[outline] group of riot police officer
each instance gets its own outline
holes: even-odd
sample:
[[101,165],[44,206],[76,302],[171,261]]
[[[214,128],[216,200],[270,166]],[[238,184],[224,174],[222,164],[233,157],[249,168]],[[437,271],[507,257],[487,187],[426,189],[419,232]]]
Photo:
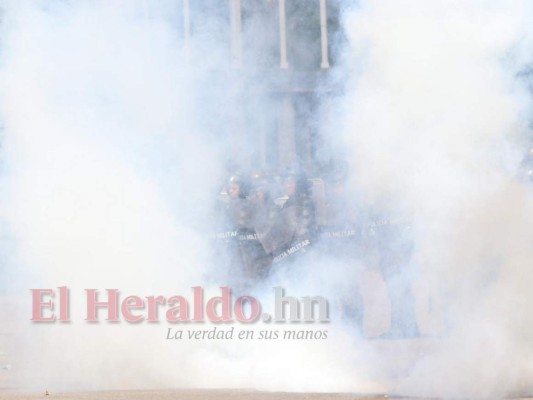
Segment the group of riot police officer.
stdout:
[[[387,334],[394,337],[418,336],[418,330],[414,310],[414,300],[407,279],[395,279],[408,268],[413,248],[413,240],[408,222],[363,209],[347,191],[346,173],[332,174],[325,178],[308,178],[305,174],[290,171],[282,175],[270,177],[260,173],[250,174],[231,174],[219,194],[219,200],[217,204],[218,228],[214,236],[218,257],[224,257],[234,284],[246,286],[267,278],[275,269],[286,268],[306,254],[317,252],[346,260],[373,264],[378,266],[388,286],[392,313],[391,329]],[[354,290],[352,302],[347,301],[346,313],[351,315],[362,329],[362,302],[358,292]]]
[[[251,174],[231,173],[220,192],[217,207],[218,226],[215,238],[217,258],[223,257],[229,267],[227,276],[232,284],[246,286],[265,279],[276,270],[286,268],[306,254],[330,256],[347,263],[369,266],[379,270],[386,284],[391,305],[391,330],[384,336],[393,337],[415,337],[419,335],[415,312],[415,300],[411,289],[413,273],[417,269],[412,257],[415,244],[410,221],[396,211],[391,213],[390,204],[380,208],[365,206],[358,200],[356,193],[348,191],[346,166],[317,178],[310,178],[296,169],[282,174],[271,174],[257,173]],[[347,302],[346,312],[362,327],[362,299],[358,290],[354,289]],[[533,145],[522,161],[522,178],[528,182],[533,182]]]
[[233,174],[229,179],[220,194],[219,211],[219,230],[216,235],[216,239],[233,261],[233,265],[241,268],[242,276],[250,282],[268,275],[273,265],[282,261],[286,262],[295,258],[297,253],[304,253],[316,234],[315,211],[311,193],[311,182],[303,175],[290,174],[284,177],[281,185],[261,175],[256,175],[248,179],[242,175]]

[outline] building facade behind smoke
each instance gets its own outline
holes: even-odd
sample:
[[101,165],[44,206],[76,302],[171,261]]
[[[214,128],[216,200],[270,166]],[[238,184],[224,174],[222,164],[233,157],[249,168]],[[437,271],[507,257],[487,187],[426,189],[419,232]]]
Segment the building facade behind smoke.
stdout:
[[226,123],[224,127],[212,126],[212,130],[220,130],[228,139],[228,157],[246,169],[263,169],[280,171],[297,166],[312,175],[318,166],[325,158],[324,134],[321,130],[328,118],[324,100],[339,93],[339,88],[330,83],[329,75],[337,60],[339,43],[342,39],[339,18],[340,8],[348,4],[339,0],[294,1],[290,0],[180,0],[181,4],[176,20],[192,63],[201,62],[201,58],[195,56],[196,38],[217,38],[228,67],[228,75],[221,79],[229,78],[231,87],[236,93],[235,106],[230,115],[222,116]]

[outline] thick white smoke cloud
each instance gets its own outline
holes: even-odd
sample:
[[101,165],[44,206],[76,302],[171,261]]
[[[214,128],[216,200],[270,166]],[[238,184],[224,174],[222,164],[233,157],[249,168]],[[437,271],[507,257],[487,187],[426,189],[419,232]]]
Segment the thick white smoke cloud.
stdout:
[[[170,270],[181,262],[191,264],[196,257],[187,250],[186,242],[195,239],[186,229],[185,213],[176,216],[174,208],[198,212],[209,185],[194,187],[198,180],[210,181],[212,175],[211,164],[202,161],[217,158],[213,148],[204,145],[208,135],[201,136],[192,119],[186,117],[196,105],[187,97],[176,94],[194,92],[181,51],[169,26],[144,20],[137,7],[88,2],[76,5],[56,4],[49,8],[26,4],[8,7],[5,44],[3,48],[4,71],[3,78],[5,135],[4,148],[8,172],[6,186],[9,202],[6,212],[15,235],[21,239],[19,251],[20,262],[56,281],[56,274],[76,275],[75,279],[86,285],[92,276],[110,275],[111,280],[129,272],[131,279],[146,282],[154,265]],[[171,192],[188,192],[187,196],[172,197],[181,201],[175,206],[170,204],[165,189]],[[132,250],[138,242],[144,245],[133,254]],[[182,222],[177,230],[176,219]]]
[[524,82],[516,76],[531,60],[531,4],[524,1],[421,1],[409,2],[387,1],[363,2],[345,14],[345,26],[349,44],[345,57],[346,67],[353,71],[348,94],[343,100],[345,142],[350,148],[355,174],[354,181],[370,202],[384,202],[412,215],[417,236],[416,260],[422,273],[421,282],[430,288],[433,306],[444,311],[444,338],[422,356],[409,375],[392,390],[405,394],[445,397],[497,397],[531,389],[532,320],[529,311],[533,305],[531,265],[533,261],[533,206],[531,189],[517,179],[517,169],[526,147],[522,148],[531,117],[530,95]]
[[[210,276],[218,277],[216,269],[229,267],[211,262],[205,232],[212,232],[212,207],[224,175],[224,162],[228,155],[246,156],[250,149],[236,147],[233,127],[242,122],[244,109],[252,120],[259,115],[275,115],[279,110],[265,103],[242,100],[242,81],[231,68],[225,18],[209,8],[195,18],[194,34],[187,49],[177,25],[181,2],[121,2],[91,1],[83,2],[7,2],[3,11],[1,95],[5,168],[3,178],[2,213],[14,242],[5,244],[10,258],[4,269],[10,279],[3,289],[19,303],[14,329],[20,339],[13,352],[16,361],[12,376],[19,380],[13,385],[26,389],[70,390],[75,389],[202,387],[250,387],[262,389],[303,391],[378,390],[361,371],[354,381],[353,372],[360,365],[349,350],[350,336],[338,331],[337,338],[322,342],[165,342],[165,324],[86,324],[83,288],[119,288],[124,295],[190,294],[190,285],[212,285]],[[64,286],[71,288],[71,324],[31,324],[28,288]],[[307,288],[303,285],[292,295],[329,295],[315,282]],[[258,289],[263,298],[272,298],[270,289]],[[337,275],[331,282],[331,294],[336,290]],[[257,88],[246,87],[252,95]]]
[[[531,275],[533,214],[530,189],[514,178],[520,157],[515,145],[527,129],[529,96],[516,74],[528,62],[531,39],[528,23],[530,8],[526,1],[498,2],[467,1],[363,2],[343,14],[347,41],[341,68],[347,94],[331,110],[331,121],[343,134],[332,147],[343,147],[353,168],[353,183],[367,202],[385,204],[413,217],[416,234],[420,292],[429,293],[437,317],[421,320],[422,332],[442,334],[442,339],[426,342],[375,344],[357,339],[350,328],[333,322],[328,342],[164,342],[165,325],[86,324],[82,320],[82,289],[114,287],[139,295],[187,293],[191,285],[203,284],[214,270],[204,236],[211,223],[213,199],[224,177],[224,163],[229,154],[246,156],[250,149],[235,147],[237,127],[243,119],[275,115],[280,110],[252,97],[258,87],[245,87],[231,66],[226,15],[210,9],[196,16],[191,44],[185,48],[179,24],[181,2],[169,1],[6,2],[2,21],[1,78],[3,137],[2,212],[10,237],[3,290],[12,294],[34,287],[70,286],[74,321],[68,325],[37,325],[28,323],[29,296],[23,295],[19,312],[19,386],[26,388],[85,389],[171,387],[246,387],[266,390],[384,392],[450,397],[499,396],[531,389]],[[359,276],[356,270],[338,260],[308,261],[256,288],[260,299],[269,298],[269,286],[282,283],[292,295],[349,296],[352,281],[377,279],[373,275]],[[264,48],[245,44],[244,59],[270,63]],[[412,367],[399,379],[389,374],[402,356]],[[257,33],[272,26],[252,17],[243,31]],[[367,315],[384,311],[372,303],[370,289],[363,287]],[[380,333],[379,320],[366,330]]]
[[[67,286],[71,289],[73,323],[68,326],[49,327],[20,322],[19,331],[25,338],[15,353],[20,362],[13,374],[23,373],[20,385],[24,387],[117,387],[158,385],[159,373],[151,373],[153,365],[149,348],[141,345],[143,327],[121,330],[106,326],[84,327],[83,288],[120,288],[124,294],[178,292],[200,282],[208,264],[200,227],[209,217],[210,200],[218,185],[220,152],[217,145],[207,145],[218,137],[202,127],[202,100],[197,94],[216,71],[219,58],[206,60],[193,70],[187,62],[176,29],[165,18],[179,6],[170,2],[162,2],[152,9],[142,9],[142,2],[11,2],[6,5],[3,22],[2,73],[3,156],[5,163],[3,182],[3,215],[11,238],[6,275],[12,277],[4,290],[21,295],[20,320],[29,320],[29,288]],[[145,382],[134,379],[141,375],[146,376]],[[219,92],[220,87],[212,87],[212,94]]]

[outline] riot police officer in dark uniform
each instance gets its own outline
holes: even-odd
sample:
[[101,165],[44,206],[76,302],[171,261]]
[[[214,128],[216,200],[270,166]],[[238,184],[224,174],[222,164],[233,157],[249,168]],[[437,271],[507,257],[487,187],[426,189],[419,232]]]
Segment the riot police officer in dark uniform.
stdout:
[[279,209],[275,204],[270,195],[270,183],[265,177],[255,178],[251,188],[249,200],[251,205],[251,211],[250,226],[253,231],[252,240],[248,241],[247,253],[251,276],[254,279],[264,278],[269,272],[272,262],[272,255],[278,243],[277,232],[281,223]]
[[247,199],[247,183],[245,179],[238,175],[232,175],[228,180],[226,185],[221,195],[219,211],[219,226],[215,238],[217,251],[216,255],[222,265],[227,265],[226,269],[229,274],[230,282],[236,285],[240,285],[244,284],[247,274],[245,260],[241,238],[247,235],[250,222],[250,205]]
[[277,234],[278,242],[274,252],[273,263],[281,263],[291,262],[309,250],[316,234],[315,212],[314,205],[311,196],[311,184],[304,174],[290,174],[285,178],[284,185],[284,197],[277,200],[280,205],[281,223],[277,228]]

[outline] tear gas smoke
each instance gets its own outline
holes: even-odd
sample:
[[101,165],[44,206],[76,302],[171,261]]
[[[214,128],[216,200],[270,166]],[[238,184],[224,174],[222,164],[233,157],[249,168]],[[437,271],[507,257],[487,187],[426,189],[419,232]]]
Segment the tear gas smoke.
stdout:
[[341,99],[344,137],[354,172],[353,181],[369,202],[381,202],[412,215],[416,237],[416,259],[420,281],[428,285],[434,307],[444,310],[445,338],[431,351],[425,353],[395,389],[401,393],[422,396],[455,397],[498,397],[531,390],[532,319],[528,312],[532,305],[530,265],[533,259],[533,206],[531,189],[517,179],[520,162],[531,138],[531,94],[520,74],[531,61],[531,6],[528,2],[460,1],[373,2],[361,1],[357,8],[346,13],[344,21],[349,44],[344,64],[353,71],[345,98]]
[[11,241],[4,244],[8,253],[3,291],[21,307],[11,318],[16,325],[17,386],[27,389],[53,388],[57,390],[80,389],[188,387],[250,387],[295,390],[336,390],[341,387],[357,389],[351,375],[353,359],[339,354],[343,349],[326,341],[309,347],[307,343],[217,343],[201,342],[175,343],[163,340],[167,330],[157,324],[132,326],[105,324],[89,325],[74,318],[70,324],[46,325],[30,324],[27,312],[31,309],[28,288],[69,286],[72,314],[83,315],[83,288],[118,288],[125,293],[152,294],[173,294],[205,282],[215,288],[228,282],[218,282],[219,271],[229,267],[209,258],[207,232],[212,232],[212,206],[225,175],[225,159],[246,160],[251,149],[235,135],[244,118],[276,116],[277,108],[257,96],[268,82],[258,80],[251,88],[231,65],[228,48],[226,7],[196,8],[191,1],[194,34],[186,46],[179,26],[181,3],[172,1],[154,2],[5,2],[2,24],[2,96],[3,146],[2,213]]
[[[87,324],[80,320],[64,325],[29,325],[29,288],[69,286],[73,294],[87,288],[119,288],[125,292],[174,294],[199,284],[214,289],[223,284],[225,264],[211,258],[206,233],[213,229],[213,203],[227,172],[223,168],[227,158],[242,164],[254,162],[262,126],[278,124],[279,106],[266,94],[275,81],[275,72],[263,72],[277,63],[276,2],[257,3],[256,13],[243,23],[243,69],[233,69],[226,2],[191,2],[192,34],[188,42],[183,36],[181,1],[4,2],[1,26],[2,216],[5,227],[2,297],[21,300],[20,310],[12,318],[17,327],[18,386],[26,388],[86,389],[200,387],[256,388],[264,390],[381,392],[446,397],[494,397],[532,390],[531,280],[533,208],[530,188],[516,178],[522,144],[529,133],[530,99],[525,80],[519,77],[531,59],[531,6],[525,1],[469,1],[362,2],[341,12],[345,37],[330,35],[341,56],[329,76],[344,92],[320,95],[322,111],[328,109],[329,119],[306,115],[324,131],[325,148],[351,164],[350,185],[358,200],[411,218],[415,239],[414,266],[398,276],[398,284],[415,281],[420,330],[435,337],[430,340],[373,343],[354,333],[350,323],[332,322],[328,340],[307,342],[180,342],[162,340],[167,328],[159,325]],[[277,272],[254,289],[256,297],[268,300],[271,286],[282,285],[294,296],[318,294],[330,299],[334,309],[360,285],[365,304],[365,331],[379,333],[387,330],[387,306],[379,305],[383,284],[370,265],[354,265],[318,254]],[[83,308],[80,298],[72,297],[72,310]],[[247,137],[238,137],[244,124],[252,128]],[[303,49],[296,38],[290,46]]]

